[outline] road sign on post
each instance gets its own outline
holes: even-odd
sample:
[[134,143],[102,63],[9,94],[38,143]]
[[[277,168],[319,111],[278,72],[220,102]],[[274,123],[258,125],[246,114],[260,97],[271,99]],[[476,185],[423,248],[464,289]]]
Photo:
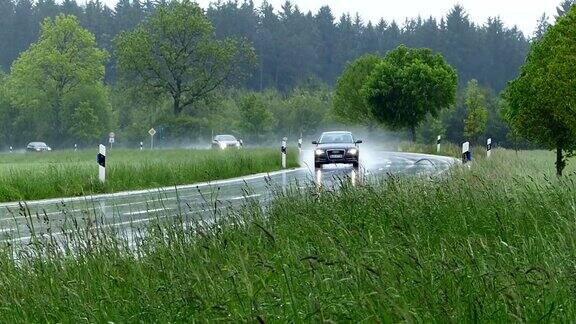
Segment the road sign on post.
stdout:
[[115,142],[115,134],[114,132],[110,132],[109,135],[109,142],[111,149],[112,147]]
[[472,156],[470,150],[470,144],[469,142],[465,142],[462,146],[462,163],[465,164],[471,161],[472,160]]
[[492,139],[490,138],[488,138],[487,143],[487,157],[490,158],[492,150]]
[[156,130],[153,128],[152,128],[147,132],[150,134],[151,138],[151,149],[153,149],[154,145],[154,135],[156,134]]
[[284,137],[281,144],[281,150],[282,168],[284,169],[287,167],[286,163],[287,147],[287,137]]
[[441,149],[441,143],[442,137],[440,134],[437,138],[437,153],[439,153]]
[[106,147],[100,143],[99,148],[99,152],[97,155],[97,162],[99,166],[99,179],[103,184],[105,181],[105,176],[106,156]]

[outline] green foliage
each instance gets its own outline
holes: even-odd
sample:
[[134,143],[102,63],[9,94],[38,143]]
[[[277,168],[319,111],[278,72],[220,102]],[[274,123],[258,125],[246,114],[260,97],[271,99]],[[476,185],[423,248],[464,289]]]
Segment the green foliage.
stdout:
[[[81,27],[75,17],[61,15],[53,19],[47,18],[43,23],[39,41],[34,44],[15,61],[6,88],[13,105],[19,109],[15,122],[16,130],[27,128],[25,134],[30,137],[26,140],[33,140],[35,136],[41,136],[45,139],[54,141],[77,135],[72,128],[75,123],[79,122],[85,125],[98,120],[90,117],[105,114],[108,108],[107,95],[103,88],[104,66],[107,56],[105,51],[97,49],[94,35]],[[107,122],[101,127],[93,127],[83,130],[84,134],[79,139],[96,138],[106,132]],[[88,88],[92,98],[79,98]],[[82,106],[84,113],[74,113],[86,100],[90,100]],[[87,117],[87,120],[77,119]],[[101,121],[108,117],[102,117]]]
[[387,54],[382,63],[378,64],[368,79],[362,90],[376,120],[394,129],[408,128],[411,132],[413,141],[415,138],[415,131],[417,127],[429,114],[436,117],[442,109],[447,108],[454,104],[456,95],[457,79],[455,70],[445,62],[441,54],[434,54],[430,49],[410,49],[404,46],[400,46],[395,50]]
[[465,104],[467,111],[467,115],[464,121],[464,135],[468,138],[472,140],[473,144],[478,144],[478,138],[485,132],[488,120],[488,113],[486,97],[478,85],[477,80],[471,80],[468,84],[465,93]]
[[244,97],[240,103],[241,120],[240,126],[246,139],[251,140],[256,143],[259,143],[266,138],[275,127],[277,123],[277,121],[270,110],[266,108],[265,102],[259,97],[254,94],[249,94]]
[[503,112],[506,119],[517,134],[544,147],[557,150],[557,159],[556,164],[557,174],[561,175],[566,163],[563,152],[571,156],[576,148],[576,96],[573,91],[576,87],[576,58],[574,54],[576,50],[576,38],[572,36],[576,31],[576,8],[565,16],[559,19],[556,25],[552,26],[539,42],[534,43],[526,63],[522,68],[521,75],[515,80],[511,82],[506,90],[505,97],[508,103],[507,109]]
[[334,93],[334,98],[333,111],[338,120],[347,123],[370,125],[374,124],[374,118],[371,107],[367,103],[362,91],[363,86],[376,67],[382,60],[379,56],[371,54],[367,54],[348,64],[342,74],[338,79]]
[[202,9],[195,3],[186,0],[181,2],[175,1],[159,6],[151,17],[139,25],[132,31],[122,33],[115,40],[119,68],[128,82],[132,82],[143,90],[172,98],[174,115],[178,115],[187,107],[204,98],[213,91],[242,78],[255,62],[255,54],[253,48],[244,41],[231,39],[219,40],[215,39],[212,24],[206,17]]
[[315,134],[329,123],[329,118],[332,96],[329,90],[324,88],[313,90],[302,88],[297,88],[287,96],[282,105],[282,109],[275,112],[278,120],[280,121],[278,129],[284,134],[292,138],[302,135],[311,135]]

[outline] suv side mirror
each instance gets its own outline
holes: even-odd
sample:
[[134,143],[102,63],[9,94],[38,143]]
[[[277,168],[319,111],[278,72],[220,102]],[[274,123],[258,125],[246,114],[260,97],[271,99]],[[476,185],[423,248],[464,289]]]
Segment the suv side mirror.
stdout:
[[312,143],[313,145],[317,145],[320,143],[317,141],[313,141]]
[[356,144],[360,144],[364,142],[361,140],[356,140],[355,144],[356,142]]

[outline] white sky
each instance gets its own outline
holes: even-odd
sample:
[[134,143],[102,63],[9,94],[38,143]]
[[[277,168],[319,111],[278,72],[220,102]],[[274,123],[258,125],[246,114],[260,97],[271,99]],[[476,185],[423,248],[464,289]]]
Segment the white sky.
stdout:
[[[358,12],[365,21],[369,20],[376,22],[383,18],[388,21],[395,20],[400,23],[404,22],[406,18],[421,16],[425,18],[432,16],[438,18],[444,16],[456,4],[461,4],[466,10],[472,21],[482,24],[490,17],[499,16],[508,27],[516,25],[527,35],[532,35],[537,25],[537,21],[544,12],[550,16],[551,23],[556,12],[555,8],[562,0],[291,0],[292,3],[298,5],[302,11],[312,10],[314,14],[322,5],[329,5],[337,18],[343,13],[348,12],[352,14]],[[267,0],[278,10],[285,0]],[[204,9],[214,0],[196,0]],[[117,0],[104,0],[109,6],[113,7]],[[254,0],[255,5],[259,6],[262,0]]]

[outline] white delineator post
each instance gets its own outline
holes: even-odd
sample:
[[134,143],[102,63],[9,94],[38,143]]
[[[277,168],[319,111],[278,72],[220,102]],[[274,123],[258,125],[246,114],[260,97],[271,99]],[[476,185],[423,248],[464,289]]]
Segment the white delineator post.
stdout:
[[487,148],[486,146],[487,152],[487,158],[490,158],[492,150],[492,139],[490,138],[488,138],[487,143]]
[[97,162],[99,166],[99,179],[103,184],[105,181],[105,176],[106,156],[106,147],[100,143],[99,148],[99,152],[97,156]]
[[142,152],[143,148],[143,143],[141,140],[140,145],[140,149]]
[[301,134],[299,139],[298,140],[298,145],[299,155],[303,154],[302,153],[302,147],[303,141],[302,134]]
[[77,144],[74,144],[74,150],[76,153],[77,149]]
[[14,152],[13,151],[13,147],[11,146],[8,148],[10,149],[10,153]]
[[462,163],[465,164],[471,161],[472,159],[472,158],[470,150],[470,144],[469,142],[465,142],[462,146]]
[[439,153],[441,149],[441,143],[442,137],[440,134],[437,138],[437,153]]
[[287,166],[287,162],[286,158],[287,154],[287,139],[288,138],[284,137],[281,144],[281,155],[282,167],[284,170]]

